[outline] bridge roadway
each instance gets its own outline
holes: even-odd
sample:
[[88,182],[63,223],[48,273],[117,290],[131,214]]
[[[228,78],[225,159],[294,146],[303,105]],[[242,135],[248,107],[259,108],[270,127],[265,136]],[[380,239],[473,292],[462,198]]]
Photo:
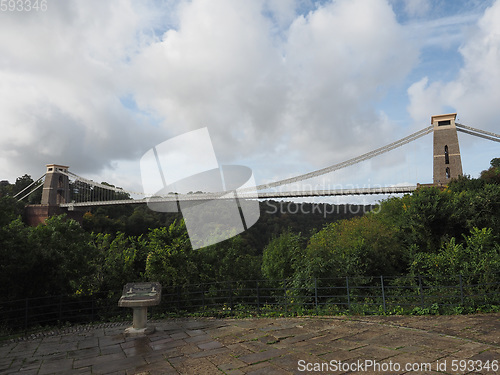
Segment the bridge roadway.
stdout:
[[[398,186],[396,187],[353,188],[349,189],[321,190],[274,192],[240,192],[236,191],[238,199],[266,199],[287,198],[310,197],[342,196],[363,195],[372,195],[381,194],[385,195],[410,193],[416,190],[419,186]],[[204,193],[182,194],[173,194],[165,196],[137,199],[85,202],[75,202],[60,204],[60,207],[67,207],[70,211],[76,207],[83,207],[128,204],[138,204],[150,202],[159,203],[164,202],[187,201],[201,201],[219,199],[235,199],[234,191],[220,193]]]

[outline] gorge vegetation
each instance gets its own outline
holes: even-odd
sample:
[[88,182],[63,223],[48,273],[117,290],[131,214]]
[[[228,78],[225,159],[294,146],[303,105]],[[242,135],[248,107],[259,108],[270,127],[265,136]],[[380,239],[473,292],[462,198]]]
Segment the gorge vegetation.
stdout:
[[48,219],[45,225],[30,227],[23,222],[23,203],[11,197],[30,181],[30,176],[21,176],[15,184],[3,183],[0,189],[0,296],[8,300],[62,294],[91,294],[101,291],[120,290],[127,281],[156,280],[166,286],[233,280],[301,280],[342,276],[366,276],[439,275],[462,274],[470,283],[500,282],[500,159],[493,159],[490,168],[482,172],[479,178],[462,177],[452,181],[443,189],[432,187],[419,188],[414,194],[386,199],[377,206],[340,206],[324,205],[322,210],[313,208],[312,203],[296,203],[269,201],[261,202],[261,219],[244,233],[214,245],[196,250],[191,247],[182,216],[151,211],[144,205],[102,207],[85,213],[82,225],[59,215]]

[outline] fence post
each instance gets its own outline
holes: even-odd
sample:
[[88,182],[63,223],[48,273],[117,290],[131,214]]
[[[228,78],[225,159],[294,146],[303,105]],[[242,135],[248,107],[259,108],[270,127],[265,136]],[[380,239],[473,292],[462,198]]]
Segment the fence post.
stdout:
[[257,300],[257,310],[259,314],[260,312],[260,295],[259,282],[257,279],[256,284]]
[[346,283],[347,295],[348,307],[349,311],[351,307],[350,301],[350,297],[349,280],[347,275],[346,277]]
[[383,306],[384,314],[386,311],[386,302],[385,297],[384,284],[383,277],[382,275],[380,276],[381,282],[382,297],[383,301]]
[[421,275],[418,275],[419,286],[419,290],[421,303],[421,308],[423,309],[425,307],[424,300],[423,286],[422,283]]
[[176,287],[177,291],[177,310],[180,311],[181,309],[181,295],[180,286],[178,286]]
[[231,281],[228,282],[229,286],[229,292],[230,306],[231,314],[233,311],[233,301],[232,290]]
[[284,297],[284,308],[286,314],[287,308],[287,283],[285,278],[283,281]]
[[461,304],[463,307],[464,303],[464,296],[463,283],[463,279],[461,274],[459,274],[460,291],[461,299]]
[[27,333],[28,327],[28,319],[29,311],[28,313],[29,306],[29,302],[28,298],[26,298],[25,303],[25,330]]
[[204,312],[205,308],[205,290],[204,285],[203,283],[201,288],[202,294],[202,309]]
[[63,320],[62,319],[62,301],[63,297],[61,294],[59,297],[59,321]]
[[314,280],[315,296],[315,308],[318,309],[318,296],[317,283],[317,279],[315,276]]

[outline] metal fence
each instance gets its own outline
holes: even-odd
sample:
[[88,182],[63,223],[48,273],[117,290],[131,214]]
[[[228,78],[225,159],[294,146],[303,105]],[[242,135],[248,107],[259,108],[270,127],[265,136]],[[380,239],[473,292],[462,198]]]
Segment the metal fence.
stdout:
[[[316,313],[320,314],[351,313],[374,314],[381,313],[439,313],[460,312],[464,308],[474,308],[484,306],[500,305],[500,274],[483,275],[455,275],[435,277],[425,276],[361,276],[299,280],[253,280],[231,281],[175,286],[163,286],[161,304],[149,310],[159,315],[180,314],[231,315],[242,311],[254,314],[267,313],[291,314]],[[85,296],[52,296],[0,302],[0,337],[29,331],[52,325],[81,324],[96,321],[109,321],[123,319],[131,315],[131,310],[117,307],[121,291],[108,291]]]
[[121,292],[100,292],[89,296],[77,295],[70,296],[66,295],[48,296],[18,300],[0,302],[0,337],[4,337],[12,334],[25,333],[49,326],[58,326],[70,324],[86,324],[90,322],[116,319],[118,317],[123,316],[124,311],[120,310],[117,306],[117,302],[120,296]]
[[163,288],[161,308],[167,311],[199,312],[217,310],[224,312],[241,309],[259,312],[266,311],[298,312],[309,310],[339,312],[385,313],[393,311],[410,312],[416,309],[423,313],[437,305],[443,308],[470,307],[500,304],[500,275],[481,275],[480,279],[476,276],[453,275],[442,277],[416,276],[377,276],[371,277],[363,276],[320,279],[294,280],[265,280],[233,281],[204,284],[188,285]]

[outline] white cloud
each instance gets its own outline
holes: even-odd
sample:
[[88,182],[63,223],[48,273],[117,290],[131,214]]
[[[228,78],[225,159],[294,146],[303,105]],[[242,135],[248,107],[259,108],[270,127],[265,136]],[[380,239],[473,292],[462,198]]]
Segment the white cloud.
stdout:
[[[500,17],[500,1],[496,1],[491,7],[486,10],[474,29],[470,31],[459,50],[463,60],[463,66],[454,78],[448,81],[438,80],[433,81],[425,77],[411,85],[408,90],[410,102],[408,110],[414,120],[419,123],[425,122],[430,123],[430,115],[435,114],[454,112],[458,113],[457,122],[477,128],[498,133],[498,103],[500,103],[500,73],[498,68],[500,64],[500,26],[497,21]],[[498,144],[482,139],[460,133],[459,137],[464,173],[477,177],[482,169],[486,169],[491,159],[498,156]]]
[[280,50],[276,48],[270,34],[271,22],[262,15],[260,2],[210,1],[193,1],[180,7],[179,29],[166,31],[161,41],[151,44],[133,62],[133,72],[130,85],[139,106],[157,112],[165,118],[164,124],[170,136],[207,125],[216,143],[224,147],[218,147],[219,152],[232,155],[239,150],[244,153],[245,147],[252,148],[264,143],[276,134],[281,109],[284,105],[285,81]]
[[139,156],[133,144],[145,137],[134,137],[142,131],[140,120],[133,117],[120,103],[121,88],[120,78],[116,73],[135,49],[140,38],[137,31],[145,20],[132,6],[130,1],[110,2],[91,1],[87,2],[69,1],[49,4],[49,9],[43,13],[2,12],[0,26],[0,78],[0,107],[2,136],[0,140],[0,168],[7,178],[27,173],[37,177],[43,172],[45,163],[65,163],[82,172],[97,171],[115,159]]
[[[97,1],[58,1],[44,14],[0,13],[0,111],[1,115],[0,168],[7,179],[24,173],[41,174],[45,163],[67,163],[75,172],[100,174],[107,167],[106,174],[118,164],[129,166],[151,147],[173,136],[205,126],[209,128],[216,152],[223,163],[250,160],[263,167],[264,175],[255,174],[258,180],[296,174],[337,162],[394,140],[392,121],[372,107],[391,86],[396,84],[416,65],[418,52],[385,0],[338,0],[313,7],[303,14],[294,14],[302,2],[276,1],[195,0],[163,3],[123,1],[105,2]],[[119,102],[124,97],[134,100],[137,108]]]
[[459,113],[462,122],[473,124],[482,129],[494,131],[498,126],[498,103],[500,103],[500,73],[498,68],[500,64],[500,25],[497,21],[500,17],[500,0],[487,9],[474,30],[470,33],[468,38],[459,49],[464,61],[464,65],[455,79],[448,82],[439,81],[431,82],[426,78],[422,78],[419,82],[414,83],[408,90],[410,100],[410,104],[408,109],[414,120],[419,121],[424,118],[428,119],[430,110],[434,113],[440,113],[454,107]]
[[[209,127],[218,154],[226,161],[236,158],[253,158],[257,154],[275,163],[277,172],[284,173],[279,158],[300,158],[293,163],[310,162],[308,168],[324,166],[384,143],[391,129],[386,118],[373,111],[368,103],[375,101],[383,94],[383,90],[408,73],[416,60],[417,51],[405,39],[404,29],[396,22],[394,13],[385,1],[336,1],[314,9],[305,16],[298,16],[279,37],[274,31],[275,24],[262,13],[263,2],[208,1],[196,0],[181,7],[179,29],[167,31],[160,42],[150,44],[133,62],[134,70],[130,85],[139,106],[161,113],[165,120],[163,125],[172,135],[203,126]],[[286,3],[283,17],[288,20],[291,5]],[[272,10],[279,13],[283,8],[276,7]]]
[[416,61],[416,52],[406,40],[404,30],[396,21],[391,8],[384,1],[340,1],[326,5],[304,17],[299,17],[290,28],[290,35],[287,48],[287,62],[291,77],[292,87],[290,91],[293,105],[289,117],[295,124],[294,146],[305,149],[311,153],[311,159],[316,159],[322,163],[347,156],[354,156],[371,144],[378,144],[389,135],[390,128],[384,118],[371,109],[368,103],[372,103],[382,96],[384,88],[396,82],[407,74]]
[[405,0],[405,10],[408,14],[410,16],[417,16],[419,17],[425,15],[430,11],[431,7],[431,5],[430,0]]

